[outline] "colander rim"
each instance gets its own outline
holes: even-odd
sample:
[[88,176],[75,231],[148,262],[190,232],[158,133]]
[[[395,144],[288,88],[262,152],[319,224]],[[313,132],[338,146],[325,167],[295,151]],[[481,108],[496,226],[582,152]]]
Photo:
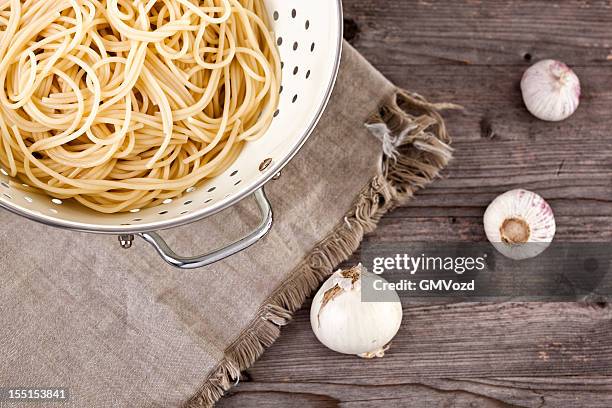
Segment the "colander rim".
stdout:
[[134,234],[171,229],[193,223],[214,215],[235,205],[261,188],[280,172],[295,156],[304,145],[313,132],[320,120],[329,102],[338,76],[343,45],[343,8],[341,0],[335,0],[338,12],[338,35],[336,47],[336,54],[334,60],[331,77],[317,112],[305,131],[287,155],[275,163],[253,183],[244,187],[239,193],[218,202],[211,206],[196,210],[185,216],[135,225],[106,225],[84,224],[56,218],[42,214],[34,214],[26,211],[19,206],[0,201],[0,207],[14,214],[49,226],[80,232],[115,235]]

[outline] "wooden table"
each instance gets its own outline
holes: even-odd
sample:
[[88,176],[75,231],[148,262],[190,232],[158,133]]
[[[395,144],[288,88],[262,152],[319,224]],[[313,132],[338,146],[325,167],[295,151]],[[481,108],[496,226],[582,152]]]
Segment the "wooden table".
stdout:
[[[608,1],[344,0],[346,38],[389,78],[402,87],[422,94],[432,101],[447,101],[465,105],[466,112],[445,115],[457,149],[454,161],[441,180],[419,194],[414,201],[383,218],[378,230],[366,238],[369,242],[453,240],[476,241],[485,240],[481,220],[486,205],[498,194],[517,186],[537,191],[553,205],[558,226],[557,240],[612,240],[612,1]],[[612,407],[612,308],[609,304],[543,303],[429,305],[405,308],[404,323],[391,351],[384,359],[366,361],[333,353],[318,343],[310,329],[307,303],[280,338],[246,374],[240,385],[219,403],[220,407],[425,407],[434,406],[463,407]],[[522,73],[532,62],[546,58],[560,59],[575,68],[583,83],[583,101],[576,115],[562,123],[545,123],[532,118],[523,107],[519,86]]]

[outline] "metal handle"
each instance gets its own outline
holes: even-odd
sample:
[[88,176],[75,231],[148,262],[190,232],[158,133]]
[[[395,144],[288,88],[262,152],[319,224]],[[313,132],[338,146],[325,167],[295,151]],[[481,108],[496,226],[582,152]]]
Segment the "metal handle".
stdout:
[[243,238],[231,244],[204,255],[192,257],[183,257],[176,254],[161,237],[155,232],[141,233],[137,234],[155,248],[155,249],[166,262],[175,267],[183,269],[194,269],[206,266],[215,263],[246,249],[254,244],[264,237],[272,227],[273,221],[273,214],[271,206],[262,187],[254,193],[262,218],[261,222],[255,230]]

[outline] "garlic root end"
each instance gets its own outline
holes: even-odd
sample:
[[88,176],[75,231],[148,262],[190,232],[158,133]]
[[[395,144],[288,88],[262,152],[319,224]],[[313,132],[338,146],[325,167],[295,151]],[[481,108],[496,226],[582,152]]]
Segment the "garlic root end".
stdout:
[[386,345],[377,350],[360,354],[356,355],[359,357],[365,359],[369,359],[380,358],[384,357],[386,351],[388,351],[391,343],[390,343]]
[[521,218],[513,217],[505,219],[500,228],[500,233],[502,241],[506,243],[511,245],[516,244],[523,244],[528,242],[531,234],[531,230],[529,224]]

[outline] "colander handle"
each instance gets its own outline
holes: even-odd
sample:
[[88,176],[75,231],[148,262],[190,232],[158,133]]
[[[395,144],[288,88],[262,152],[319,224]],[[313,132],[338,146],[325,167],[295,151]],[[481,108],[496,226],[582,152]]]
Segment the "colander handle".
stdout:
[[272,227],[273,221],[273,214],[271,206],[262,187],[253,194],[255,198],[259,208],[262,220],[258,227],[252,232],[238,241],[204,255],[192,257],[183,257],[178,255],[172,250],[161,236],[155,232],[140,233],[138,235],[155,248],[159,255],[169,264],[175,267],[183,269],[194,269],[206,266],[222,260],[244,250],[256,243],[266,235]]

